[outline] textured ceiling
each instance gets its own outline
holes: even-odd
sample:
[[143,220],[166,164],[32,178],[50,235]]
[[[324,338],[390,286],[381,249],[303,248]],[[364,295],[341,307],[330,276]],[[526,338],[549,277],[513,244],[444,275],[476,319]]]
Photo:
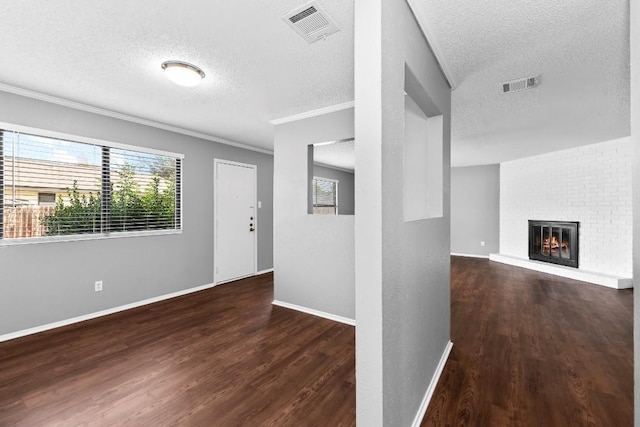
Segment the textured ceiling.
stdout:
[[[504,0],[456,2],[437,0],[423,0],[443,54],[459,85],[452,93],[452,164],[456,166],[493,163],[607,140],[629,135],[629,0]],[[530,90],[501,95],[501,82],[541,74],[541,86]]]
[[[321,41],[309,45],[281,20],[281,16],[307,0],[161,1],[34,0],[28,1],[0,0],[3,33],[0,39],[0,83],[94,106],[269,150],[273,147],[273,127],[268,121],[353,100],[353,0],[318,0],[343,30]],[[441,52],[458,84],[452,95],[452,162],[454,166],[493,163],[629,135],[629,0],[511,0],[465,1],[421,0]],[[160,65],[164,60],[180,60],[197,64],[208,76],[197,88],[182,88],[171,83],[163,76]],[[501,82],[541,74],[541,85],[535,89],[506,95],[500,94]]]
[[[127,1],[67,0],[34,0],[30,1],[0,0],[3,33],[0,39],[0,83],[18,87],[107,109],[270,150],[273,146],[273,127],[268,120],[353,100],[353,2],[340,0],[321,0],[323,6],[343,30],[323,40],[310,45],[282,21],[281,16],[306,2],[298,0],[267,0],[199,1],[189,2],[146,0]],[[175,85],[165,78],[160,66],[165,60],[179,60],[197,64],[208,75],[198,87],[186,88]]]
[[342,141],[338,141],[328,144],[324,143],[319,145],[314,145],[314,163],[351,171],[355,171],[355,151],[354,140],[344,140]]

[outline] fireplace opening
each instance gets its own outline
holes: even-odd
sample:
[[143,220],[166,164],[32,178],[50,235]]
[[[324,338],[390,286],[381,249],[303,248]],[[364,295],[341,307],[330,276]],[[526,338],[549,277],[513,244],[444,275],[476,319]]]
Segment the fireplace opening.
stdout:
[[578,268],[578,236],[579,222],[541,221],[533,220],[529,220],[529,259],[536,260]]

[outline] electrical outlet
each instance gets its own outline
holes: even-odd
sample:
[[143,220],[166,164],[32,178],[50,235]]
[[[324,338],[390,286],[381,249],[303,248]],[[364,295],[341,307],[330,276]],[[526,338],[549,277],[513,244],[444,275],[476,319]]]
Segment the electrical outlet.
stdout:
[[485,245],[485,241],[481,241],[480,244],[483,248]]
[[99,292],[103,290],[103,282],[101,281],[96,281],[95,284],[95,292]]

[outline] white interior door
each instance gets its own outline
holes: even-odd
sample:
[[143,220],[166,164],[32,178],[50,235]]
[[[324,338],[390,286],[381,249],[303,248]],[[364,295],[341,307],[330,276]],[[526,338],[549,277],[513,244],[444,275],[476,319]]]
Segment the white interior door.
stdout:
[[215,217],[214,244],[214,283],[225,282],[256,274],[256,227],[257,223],[256,210],[256,166],[216,159],[214,165],[214,189],[215,193],[214,202]]

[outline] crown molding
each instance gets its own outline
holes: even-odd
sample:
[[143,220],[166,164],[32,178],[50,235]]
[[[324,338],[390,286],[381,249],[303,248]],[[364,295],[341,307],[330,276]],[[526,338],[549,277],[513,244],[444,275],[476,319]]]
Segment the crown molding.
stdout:
[[319,162],[314,162],[314,165],[343,172],[354,174],[355,170],[328,164]]
[[442,71],[452,90],[456,88],[460,83],[455,77],[447,60],[441,48],[433,26],[428,18],[429,14],[427,9],[423,0],[406,0],[415,17],[433,53],[437,60]]
[[74,109],[100,115],[130,122],[176,133],[197,138],[265,154],[273,155],[273,151],[252,146],[179,127],[138,117],[131,115],[97,107],[63,98],[58,97],[13,86],[2,83],[0,83],[0,91],[6,92]]
[[285,117],[270,120],[270,123],[274,125],[278,125],[291,122],[313,117],[322,115],[355,107],[355,101],[351,101],[343,103],[334,105],[322,108],[301,113]]

